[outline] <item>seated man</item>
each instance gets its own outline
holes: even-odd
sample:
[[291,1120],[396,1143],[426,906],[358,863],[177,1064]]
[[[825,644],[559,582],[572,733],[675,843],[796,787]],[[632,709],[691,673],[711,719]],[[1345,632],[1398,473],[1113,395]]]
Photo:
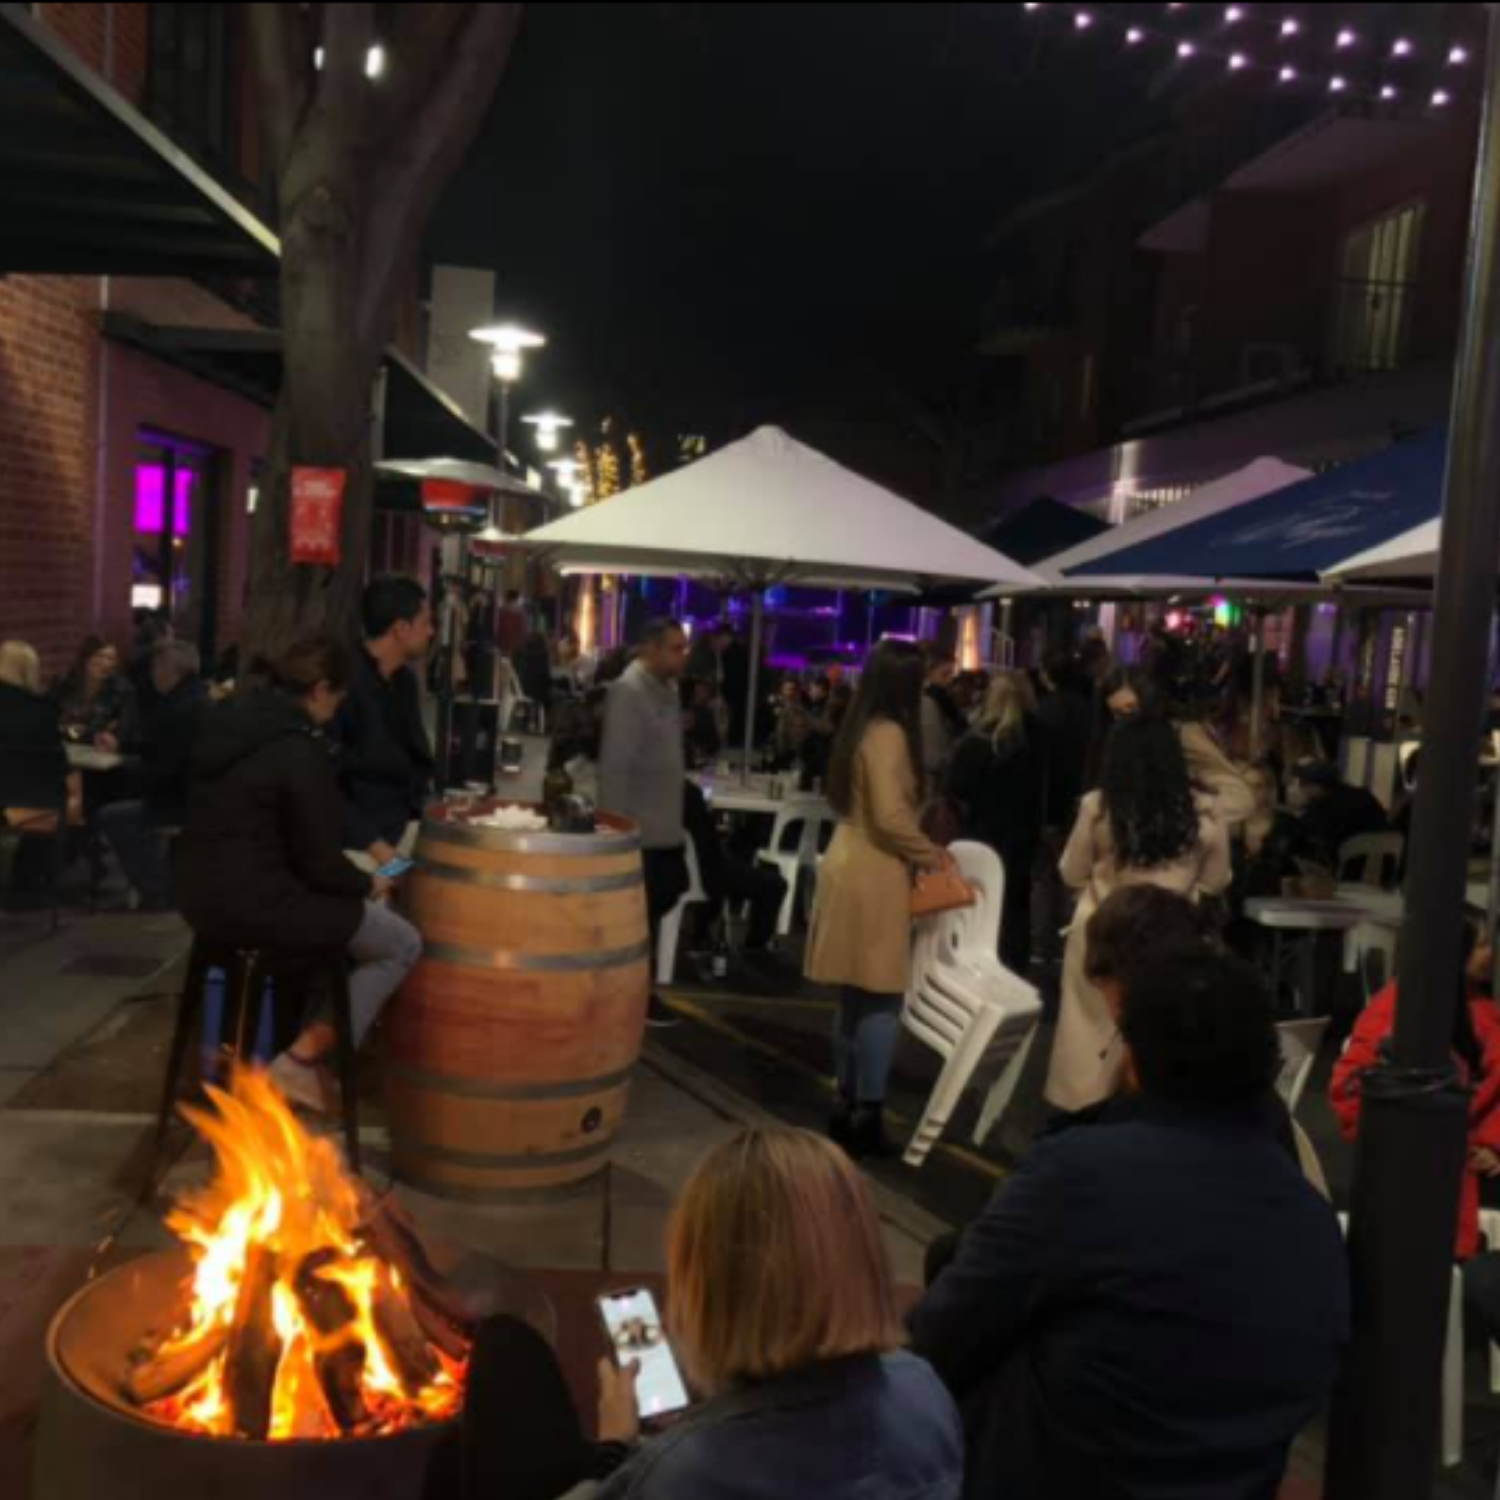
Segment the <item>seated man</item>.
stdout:
[[1291,770],[1292,800],[1305,806],[1300,829],[1299,852],[1337,874],[1339,851],[1348,840],[1361,835],[1388,832],[1389,825],[1384,808],[1368,789],[1344,782],[1336,766],[1328,762],[1302,761]]
[[1328,1398],[1349,1331],[1347,1264],[1335,1215],[1265,1129],[1258,1108],[1279,1064],[1270,999],[1251,968],[1198,944],[1160,954],[1133,976],[1122,998],[1121,1032],[1138,1093],[1105,1121],[1040,1141],[973,1227],[912,1316],[913,1350],[933,1363],[965,1410],[968,1452],[965,1494],[990,1500],[1066,1500],[1105,1495],[1140,1500],[1273,1500],[1292,1441]]
[[208,702],[209,692],[200,675],[201,665],[198,649],[189,642],[163,638],[153,647],[150,668],[152,689],[142,721],[140,798],[108,804],[100,813],[102,831],[114,849],[126,878],[145,911],[167,910],[172,904],[171,871],[165,843],[167,831],[183,826],[188,795],[188,775],[199,716]]
[[684,825],[693,845],[710,911],[718,918],[727,903],[749,902],[749,921],[744,947],[747,955],[767,955],[776,931],[777,920],[788,886],[776,869],[740,860],[722,846],[702,789],[690,780],[684,782]]

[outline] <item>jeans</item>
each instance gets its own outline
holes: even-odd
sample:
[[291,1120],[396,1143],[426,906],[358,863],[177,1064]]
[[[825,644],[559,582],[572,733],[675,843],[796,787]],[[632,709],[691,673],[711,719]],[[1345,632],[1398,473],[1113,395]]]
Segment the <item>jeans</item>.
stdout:
[[422,955],[421,936],[412,924],[384,903],[370,901],[365,903],[364,917],[347,950],[356,963],[349,984],[355,1047],[359,1046],[390,997],[401,984]]
[[862,1105],[883,1104],[900,1030],[902,995],[880,994],[847,985],[842,987],[834,1025],[834,1054],[836,1081],[844,1098]]
[[148,903],[169,900],[172,892],[171,872],[162,831],[149,820],[145,804],[139,800],[113,803],[102,808],[99,815],[100,827],[105,837],[114,849],[126,878],[133,889]]

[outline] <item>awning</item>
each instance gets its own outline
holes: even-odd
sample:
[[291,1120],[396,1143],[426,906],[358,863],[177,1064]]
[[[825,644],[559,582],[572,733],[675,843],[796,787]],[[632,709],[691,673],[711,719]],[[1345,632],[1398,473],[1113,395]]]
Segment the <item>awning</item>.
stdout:
[[0,4],[0,274],[183,276],[276,276],[280,248],[276,235],[30,15],[27,5]]
[[[102,323],[106,335],[175,365],[269,408],[275,403],[281,380],[280,335],[270,330],[232,330],[153,325],[126,314],[107,314]],[[391,461],[442,458],[493,466],[498,452],[494,440],[471,424],[460,408],[396,349],[386,350],[387,383],[382,457]]]
[[1208,578],[1312,580],[1336,571],[1351,558],[1407,532],[1440,514],[1447,447],[1447,431],[1439,429],[1325,473],[1104,557],[1062,569],[1071,580],[1103,574],[1177,575]]

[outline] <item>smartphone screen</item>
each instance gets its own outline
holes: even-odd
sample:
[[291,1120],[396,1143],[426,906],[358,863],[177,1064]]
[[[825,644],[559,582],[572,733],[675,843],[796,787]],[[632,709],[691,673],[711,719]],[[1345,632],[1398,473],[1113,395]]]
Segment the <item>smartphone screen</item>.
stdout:
[[377,873],[380,877],[390,880],[398,878],[414,868],[415,862],[411,859],[399,856],[377,869]]
[[635,1359],[640,1365],[636,1388],[638,1411],[643,1420],[663,1416],[682,1410],[691,1402],[669,1344],[652,1293],[644,1288],[608,1293],[597,1300],[616,1363],[622,1366]]

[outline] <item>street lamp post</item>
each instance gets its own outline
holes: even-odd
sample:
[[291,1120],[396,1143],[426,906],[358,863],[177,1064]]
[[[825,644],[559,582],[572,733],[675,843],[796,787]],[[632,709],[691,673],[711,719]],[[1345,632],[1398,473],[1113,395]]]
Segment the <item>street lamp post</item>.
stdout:
[[506,465],[509,418],[509,390],[523,375],[525,352],[545,347],[546,337],[512,323],[481,326],[470,331],[470,338],[490,346],[492,353],[492,368],[499,387],[499,413],[497,434],[500,450],[500,467],[504,472]]

